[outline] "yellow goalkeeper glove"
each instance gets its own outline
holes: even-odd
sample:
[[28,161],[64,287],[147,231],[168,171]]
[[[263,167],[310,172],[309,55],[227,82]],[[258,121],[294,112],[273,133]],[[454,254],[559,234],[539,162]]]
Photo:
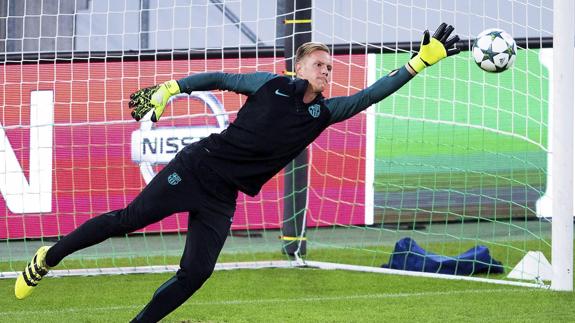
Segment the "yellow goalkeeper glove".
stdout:
[[423,69],[436,63],[442,59],[449,56],[454,55],[460,52],[459,48],[452,47],[459,39],[458,34],[448,39],[455,27],[442,23],[431,38],[428,30],[425,30],[422,42],[418,53],[412,57],[408,63],[413,70],[418,73],[422,71]]
[[129,107],[132,109],[131,115],[137,122],[141,119],[151,110],[153,110],[151,117],[151,121],[156,122],[159,120],[163,112],[170,97],[180,93],[180,89],[178,84],[174,79],[161,84],[139,90],[130,95]]

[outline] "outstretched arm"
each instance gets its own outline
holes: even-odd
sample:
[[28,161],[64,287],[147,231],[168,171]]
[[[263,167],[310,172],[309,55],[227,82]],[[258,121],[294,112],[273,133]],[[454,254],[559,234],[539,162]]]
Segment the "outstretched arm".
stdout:
[[265,72],[259,72],[248,74],[232,74],[220,72],[206,72],[192,75],[177,81],[173,80],[168,81],[161,84],[139,90],[130,95],[129,107],[133,109],[131,113],[132,117],[138,121],[146,115],[149,111],[153,110],[151,117],[152,122],[157,122],[162,115],[168,101],[171,96],[181,93],[190,93],[194,91],[227,90],[247,95],[253,94],[264,84],[271,79],[278,76],[274,74]]
[[331,113],[331,124],[345,120],[351,117],[367,108],[373,104],[378,102],[396,91],[413,78],[414,74],[408,70],[408,66],[404,66],[399,69],[395,70],[383,77],[367,88],[351,96],[344,96],[331,98],[326,100],[326,105],[329,109]]
[[177,81],[181,92],[186,93],[190,93],[194,91],[203,91],[219,89],[220,90],[227,90],[247,95],[250,95],[254,93],[264,84],[271,79],[278,76],[275,74],[264,72],[259,72],[247,74],[232,74],[220,72],[206,72],[192,75]]
[[407,64],[383,77],[367,88],[351,96],[343,97],[337,97],[326,100],[326,104],[330,110],[331,114],[331,124],[339,122],[347,119],[362,111],[371,105],[378,102],[398,90],[418,73],[425,68],[434,64],[446,57],[459,53],[460,49],[452,47],[459,39],[458,35],[448,38],[454,29],[452,26],[442,23],[431,38],[428,30],[425,31],[419,52],[411,58]]

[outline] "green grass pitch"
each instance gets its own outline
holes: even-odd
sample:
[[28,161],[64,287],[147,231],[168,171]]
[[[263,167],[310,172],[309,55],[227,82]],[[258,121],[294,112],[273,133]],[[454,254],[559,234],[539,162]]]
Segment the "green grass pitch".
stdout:
[[[191,299],[165,319],[165,322],[423,322],[569,322],[575,315],[575,294],[571,292],[557,292],[548,290],[495,284],[332,270],[322,270],[306,268],[264,269],[216,271],[210,279]],[[27,300],[16,300],[13,294],[14,279],[0,279],[0,322],[128,322],[147,303],[154,292],[172,274],[134,274],[109,276],[46,278]],[[391,246],[375,246],[361,250],[345,248],[310,249],[310,259],[323,261],[335,261],[376,267],[388,258]],[[88,267],[128,266],[151,264],[176,264],[179,256],[125,259],[67,260],[57,269]],[[220,262],[267,260],[286,260],[279,252],[264,252],[252,254],[239,254],[224,252]],[[517,262],[523,254],[519,251],[510,253],[508,249],[494,244],[489,246],[493,254],[508,266]],[[425,245],[433,250],[440,250],[449,255],[459,253],[470,244],[450,243],[432,243]],[[536,242],[518,241],[514,247],[522,246],[527,249],[543,249],[548,257],[550,249]],[[10,264],[11,268],[24,266],[24,260]],[[0,267],[3,271],[10,270],[4,262]],[[504,279],[504,275],[490,277]]]
[[[508,187],[529,185],[538,189],[544,186],[545,152],[541,147],[546,141],[547,74],[540,66],[536,51],[520,52],[514,71],[495,76],[482,72],[470,62],[460,60],[426,71],[426,77],[417,79],[378,106],[378,113],[390,113],[404,118],[377,118],[376,169],[376,190],[388,192],[402,191],[405,182],[435,189],[467,189],[479,187]],[[165,322],[569,322],[575,320],[575,293],[483,283],[365,273],[297,268],[219,271],[186,303],[166,318]],[[18,301],[13,295],[14,279],[0,279],[0,322],[127,322],[141,310],[155,291],[171,274],[136,274],[114,276],[46,278],[28,300]],[[360,240],[353,238],[348,241],[375,241],[380,246],[340,247],[348,242],[343,235],[327,232],[325,238],[315,239],[332,248],[322,252],[312,245],[310,259],[379,267],[387,259],[395,241],[402,236],[380,229],[362,231]],[[459,254],[479,241],[487,241],[494,257],[504,262],[507,272],[518,262],[527,250],[542,250],[550,260],[550,246],[541,240],[526,241],[526,237],[532,238],[528,231],[507,232],[518,236],[507,246],[497,239],[499,228],[486,222],[481,234],[460,230],[470,236],[454,242],[422,243],[425,248],[449,255]],[[180,247],[165,249],[176,250],[174,255],[139,258],[124,258],[89,260],[67,260],[61,269],[74,268],[160,264],[177,264]],[[285,260],[279,252],[255,254],[222,254],[221,261]],[[406,60],[407,55],[396,55],[394,60],[378,59],[380,77]],[[0,271],[19,271],[26,261],[19,259],[10,263],[0,261]],[[416,236],[417,240],[435,237],[431,230],[425,235]],[[516,134],[512,136],[485,130],[480,127]],[[34,246],[13,255],[33,253]],[[424,119],[440,121],[428,124]],[[450,170],[442,176],[442,168]],[[503,275],[489,278],[505,279]]]
[[[339,271],[326,271],[311,269],[260,269],[251,270],[217,271],[197,294],[164,320],[167,322],[410,322],[571,322],[575,316],[575,295],[571,293],[471,282]],[[47,278],[28,300],[18,301],[13,296],[13,280],[0,280],[1,299],[0,322],[127,322],[144,306],[158,286],[169,278],[169,274],[141,274],[136,275],[52,278]]]

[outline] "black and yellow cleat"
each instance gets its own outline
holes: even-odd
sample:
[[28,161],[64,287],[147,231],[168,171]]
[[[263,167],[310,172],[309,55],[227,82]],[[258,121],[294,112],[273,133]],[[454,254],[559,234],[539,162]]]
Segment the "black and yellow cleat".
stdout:
[[30,263],[26,267],[23,272],[18,275],[15,285],[15,295],[17,299],[23,299],[29,296],[42,278],[47,274],[50,268],[45,264],[46,253],[50,247],[48,246],[44,246],[39,248]]

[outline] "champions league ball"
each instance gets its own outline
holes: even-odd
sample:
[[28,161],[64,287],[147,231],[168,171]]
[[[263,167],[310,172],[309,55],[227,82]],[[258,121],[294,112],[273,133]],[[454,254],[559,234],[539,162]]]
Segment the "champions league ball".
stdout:
[[478,66],[485,71],[495,73],[499,73],[511,68],[516,58],[517,46],[514,39],[507,33],[500,29],[489,29],[480,33],[476,38],[472,47],[472,54],[475,61]]

